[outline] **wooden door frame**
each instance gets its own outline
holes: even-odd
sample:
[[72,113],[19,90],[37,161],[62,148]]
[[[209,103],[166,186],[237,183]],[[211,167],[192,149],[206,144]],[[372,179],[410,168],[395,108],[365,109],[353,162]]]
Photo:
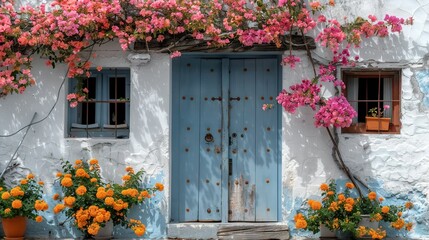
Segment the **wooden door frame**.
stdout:
[[[179,63],[180,59],[171,61],[171,85],[170,94],[171,98],[170,103],[170,111],[171,115],[170,120],[170,137],[170,192],[171,194],[169,203],[170,223],[179,223],[178,204],[177,200],[179,192],[178,187],[173,188],[172,183],[178,181],[179,173],[173,173],[178,168],[178,162],[173,160],[173,156],[177,156],[178,150],[177,144],[179,140],[178,123],[175,119],[179,115],[178,101],[175,100],[179,98],[178,91],[174,91],[179,83],[175,78],[180,75]],[[222,149],[222,162],[221,191],[221,223],[229,223],[228,218],[229,199],[228,182],[228,157],[228,151],[224,150],[228,148],[228,128],[223,126],[228,126],[228,108],[229,100],[228,92],[229,88],[222,87],[222,96],[228,96],[222,98]],[[216,58],[222,60],[222,86],[229,86],[229,59],[248,59],[252,58],[257,59],[272,58],[276,58],[280,65],[282,54],[281,52],[264,52],[262,53],[242,53],[222,54],[200,53],[191,53],[183,54],[181,58]],[[278,146],[277,159],[277,193],[277,222],[282,221],[282,210],[281,206],[282,192],[282,110],[280,105],[276,105],[274,110],[277,111],[277,134],[278,138],[277,142]],[[282,89],[282,67],[278,67],[277,80],[277,89],[279,93]]]

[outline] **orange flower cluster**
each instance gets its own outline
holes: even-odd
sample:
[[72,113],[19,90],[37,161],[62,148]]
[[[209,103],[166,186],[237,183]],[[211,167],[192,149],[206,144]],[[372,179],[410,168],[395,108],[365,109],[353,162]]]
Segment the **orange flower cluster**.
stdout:
[[100,228],[100,224],[101,224],[105,223],[111,219],[111,215],[110,212],[103,208],[100,208],[94,205],[92,205],[87,209],[80,208],[76,213],[75,216],[75,220],[77,225],[79,229],[83,230],[87,230],[90,235],[96,235],[98,232]]
[[133,230],[136,235],[140,237],[141,236],[144,234],[146,229],[144,224],[141,221],[133,219],[130,219],[130,223],[129,225],[132,230]]
[[41,181],[36,182],[34,174],[29,173],[26,178],[19,181],[19,185],[17,185],[9,189],[5,186],[0,186],[0,197],[1,195],[0,204],[0,216],[4,218],[11,218],[17,216],[24,216],[32,219],[38,222],[43,221],[43,217],[37,215],[37,211],[46,211],[49,207],[47,203],[42,199],[43,191],[43,182]]
[[295,215],[294,219],[295,223],[295,227],[298,229],[305,229],[307,226],[307,222],[304,216],[300,213],[299,213]]
[[390,223],[391,227],[397,230],[404,228],[409,231],[413,228],[411,223],[406,223],[402,216],[402,211],[412,207],[412,203],[408,202],[403,206],[397,206],[393,205],[387,206],[382,206],[381,203],[385,198],[380,197],[374,192],[369,192],[367,196],[354,198],[352,191],[355,187],[354,183],[349,182],[345,184],[344,192],[337,192],[337,184],[332,180],[330,184],[323,183],[320,186],[322,202],[311,199],[307,201],[309,208],[305,210],[308,214],[298,213],[294,218],[296,229],[303,229],[317,233],[322,224],[332,230],[339,230],[343,232],[348,232],[359,238],[365,237],[369,237],[373,239],[383,239],[386,235],[386,231],[380,228],[376,229],[367,228],[363,226],[359,226],[364,214],[369,214],[371,217],[371,221],[384,221]]
[[89,238],[99,232],[100,228],[104,226],[106,222],[111,220],[115,224],[121,224],[130,228],[134,231],[137,236],[142,236],[145,232],[145,227],[140,221],[134,220],[128,220],[126,216],[131,206],[142,203],[145,199],[149,199],[157,191],[162,191],[165,187],[160,183],[156,183],[154,187],[150,188],[141,188],[141,180],[144,172],[141,170],[136,173],[132,167],[125,168],[127,173],[122,178],[124,181],[122,185],[116,184],[106,183],[101,179],[99,161],[96,159],[92,159],[87,162],[77,159],[73,165],[67,161],[63,166],[64,173],[58,173],[57,176],[65,196],[60,199],[59,195],[55,195],[55,199],[61,201],[54,209],[55,214],[64,210],[65,214],[69,217],[74,218],[76,226]]

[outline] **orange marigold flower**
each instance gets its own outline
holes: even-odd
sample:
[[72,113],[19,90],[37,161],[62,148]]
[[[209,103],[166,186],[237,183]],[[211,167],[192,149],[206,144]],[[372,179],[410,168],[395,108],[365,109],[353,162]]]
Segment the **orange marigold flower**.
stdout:
[[38,184],[42,186],[44,185],[44,182],[43,181],[39,181]]
[[336,194],[333,192],[335,191],[328,191],[327,194],[329,196]]
[[103,190],[101,191],[97,191],[96,196],[98,199],[102,199],[106,198],[107,195],[105,191]]
[[351,212],[353,209],[353,205],[347,203],[344,205],[344,209],[349,212]]
[[37,216],[35,219],[35,221],[39,223],[43,221],[43,220],[42,216]]
[[75,190],[77,191],[75,191],[77,195],[83,195],[87,192],[87,188],[85,186],[81,185]]
[[61,177],[63,174],[61,172],[57,172],[56,175],[56,177]]
[[60,195],[57,193],[56,192],[53,196],[53,200],[58,200]]
[[111,189],[109,189],[106,191],[106,195],[110,197],[113,197],[114,193],[115,192]]
[[307,226],[307,221],[304,219],[298,219],[295,223],[295,227],[298,229],[305,229]]
[[128,175],[124,175],[122,178],[122,180],[127,181],[129,181],[131,178],[132,177]]
[[20,187],[18,186],[13,188],[10,191],[10,195],[14,197],[21,196],[25,195],[24,194],[24,193]]
[[28,183],[28,180],[27,179],[23,179],[19,182],[23,185],[24,185]]
[[9,199],[11,195],[10,194],[9,192],[5,192],[1,194],[3,195],[0,197],[4,200],[5,200]]
[[22,201],[18,199],[17,199],[13,201],[12,204],[12,208],[16,209],[20,209],[22,206]]
[[379,197],[379,201],[382,202],[384,201],[384,198],[383,197]]
[[368,195],[368,198],[371,200],[375,200],[377,196],[378,195],[374,192],[370,192]]
[[335,1],[333,0],[329,0],[329,5],[331,6],[335,6]]
[[133,229],[135,234],[139,237],[143,235],[144,235],[145,231],[145,227],[143,224],[141,225],[140,226]]
[[77,169],[75,175],[77,177],[81,177],[83,178],[88,176],[86,175],[88,175],[84,169],[80,168],[81,169]]
[[104,215],[99,213],[99,214],[96,215],[95,220],[96,222],[100,223],[104,222]]
[[97,182],[98,181],[97,178],[91,178],[90,182],[91,181],[93,183]]
[[130,173],[134,173],[134,169],[132,167],[128,166],[127,166],[125,170]]
[[10,208],[6,208],[4,211],[5,214],[9,214],[11,211],[11,209]]
[[354,205],[355,202],[353,198],[350,197],[346,199],[346,203],[351,204],[349,205]]
[[64,177],[61,181],[61,185],[65,187],[71,187],[73,184],[73,182],[71,178],[69,177]]
[[389,211],[391,209],[387,206],[383,206],[381,210],[383,214],[384,212],[386,215]]
[[27,175],[27,179],[33,179],[34,178],[34,174],[30,173]]
[[72,178],[72,175],[68,173],[63,175],[65,176],[64,177]]
[[71,196],[67,197],[65,197],[63,201],[64,201],[64,204],[68,207],[72,207],[76,200],[75,197]]
[[148,191],[145,190],[140,193],[140,195],[144,198],[150,198],[151,197]]
[[318,201],[313,201],[311,205],[311,208],[314,210],[320,210],[322,206],[320,202]]
[[354,184],[350,182],[348,182],[344,185],[349,189],[353,189],[354,188]]
[[90,235],[97,235],[99,231],[100,227],[101,226],[97,223],[93,223],[89,225],[87,230]]
[[36,200],[35,203],[34,208],[38,211],[48,210],[47,209],[48,205],[47,204],[44,200]]
[[156,182],[155,187],[158,191],[163,191],[164,189],[164,185],[161,183],[157,183]]
[[55,209],[53,209],[55,214],[56,214],[62,211],[65,207],[65,205],[63,204],[58,204],[53,208]]
[[328,191],[329,189],[329,185],[325,183],[322,183],[320,187],[321,190],[324,191]]
[[410,209],[413,207],[413,203],[411,202],[406,202],[405,204],[405,208]]
[[411,223],[407,223],[405,227],[407,231],[411,231],[411,230],[413,226],[413,224]]
[[405,226],[405,222],[404,219],[400,218],[399,219],[392,223],[391,224],[392,227],[398,230],[404,227]]
[[98,209],[99,211],[99,207],[94,205],[91,205],[88,209],[88,211],[90,215],[90,216],[95,217],[97,214]]
[[343,194],[339,194],[338,197],[338,201],[342,202],[346,200],[345,196]]
[[76,166],[77,165],[81,165],[82,164],[82,160],[79,159],[75,161]]
[[110,197],[106,197],[105,200],[105,204],[109,206],[113,205],[114,203],[114,198]]
[[105,222],[109,221],[111,217],[111,213],[107,211],[106,212],[104,215],[104,220]]
[[403,213],[402,212],[398,212],[397,215],[399,217],[401,217]]
[[327,209],[333,211],[334,211],[334,212],[338,210],[339,209],[338,206],[337,202],[333,202],[329,205],[331,206]]
[[98,160],[93,158],[94,159],[92,159],[88,162],[92,165],[98,164]]

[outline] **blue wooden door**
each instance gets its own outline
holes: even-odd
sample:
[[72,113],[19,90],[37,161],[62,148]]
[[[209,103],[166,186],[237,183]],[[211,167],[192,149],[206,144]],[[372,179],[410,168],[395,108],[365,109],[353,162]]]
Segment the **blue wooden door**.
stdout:
[[[262,104],[267,103],[275,104],[275,97],[278,92],[278,58],[257,59],[253,58],[238,59],[202,58],[183,57],[173,62],[173,160],[172,180],[172,220],[176,222],[199,221],[277,221],[278,191],[279,136],[277,107],[268,111],[262,111]],[[222,182],[222,176],[227,176],[227,182]],[[229,165],[223,168],[221,163]],[[222,198],[222,194],[227,195],[227,198]]]

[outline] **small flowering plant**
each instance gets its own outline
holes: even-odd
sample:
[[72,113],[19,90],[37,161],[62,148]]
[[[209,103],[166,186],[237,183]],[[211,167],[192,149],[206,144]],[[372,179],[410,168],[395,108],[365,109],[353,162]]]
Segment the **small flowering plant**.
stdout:
[[338,192],[335,182],[331,181],[330,184],[323,183],[320,187],[322,194],[322,201],[312,200],[307,201],[308,207],[305,211],[297,213],[294,218],[296,228],[308,230],[316,233],[320,231],[320,225],[325,225],[329,230],[336,231],[347,232],[352,234],[357,237],[370,237],[373,239],[383,239],[386,235],[386,231],[381,228],[371,228],[367,227],[362,224],[362,216],[366,214],[370,216],[370,221],[382,221],[390,223],[391,227],[397,230],[405,229],[410,231],[412,227],[412,223],[406,223],[402,216],[403,211],[412,207],[412,203],[408,202],[404,206],[386,205],[382,205],[383,198],[377,198],[376,192],[371,192],[366,196],[361,198],[352,196],[352,191],[355,187],[354,184],[349,182],[345,184],[345,190],[342,192]]
[[48,209],[48,204],[42,199],[43,189],[43,181],[36,182],[35,178],[33,174],[28,174],[26,178],[21,180],[19,184],[13,187],[9,188],[3,183],[0,183],[0,193],[1,197],[0,204],[0,216],[3,218],[11,218],[19,216],[27,217],[27,218],[35,220],[37,222],[43,222],[43,217],[37,214],[40,211],[44,211]]
[[368,116],[373,117],[383,117],[385,111],[389,109],[391,107],[388,105],[384,105],[382,111],[380,108],[376,107],[369,109],[368,114]]
[[109,183],[103,181],[100,174],[100,167],[97,159],[91,159],[88,163],[77,159],[74,165],[67,161],[62,164],[63,172],[57,173],[57,178],[63,191],[63,195],[55,194],[53,199],[61,202],[54,207],[54,213],[59,213],[65,211],[66,216],[73,220],[78,229],[84,233],[86,238],[90,238],[98,234],[100,228],[105,226],[108,221],[112,221],[114,225],[121,225],[132,229],[137,236],[142,236],[145,232],[145,226],[141,221],[127,218],[127,214],[130,208],[135,204],[140,204],[153,196],[156,191],[162,191],[164,187],[161,183],[156,183],[154,187],[148,188],[141,187],[141,183],[144,172],[143,170],[136,172],[130,167],[126,168],[126,175],[123,176],[123,184]]

